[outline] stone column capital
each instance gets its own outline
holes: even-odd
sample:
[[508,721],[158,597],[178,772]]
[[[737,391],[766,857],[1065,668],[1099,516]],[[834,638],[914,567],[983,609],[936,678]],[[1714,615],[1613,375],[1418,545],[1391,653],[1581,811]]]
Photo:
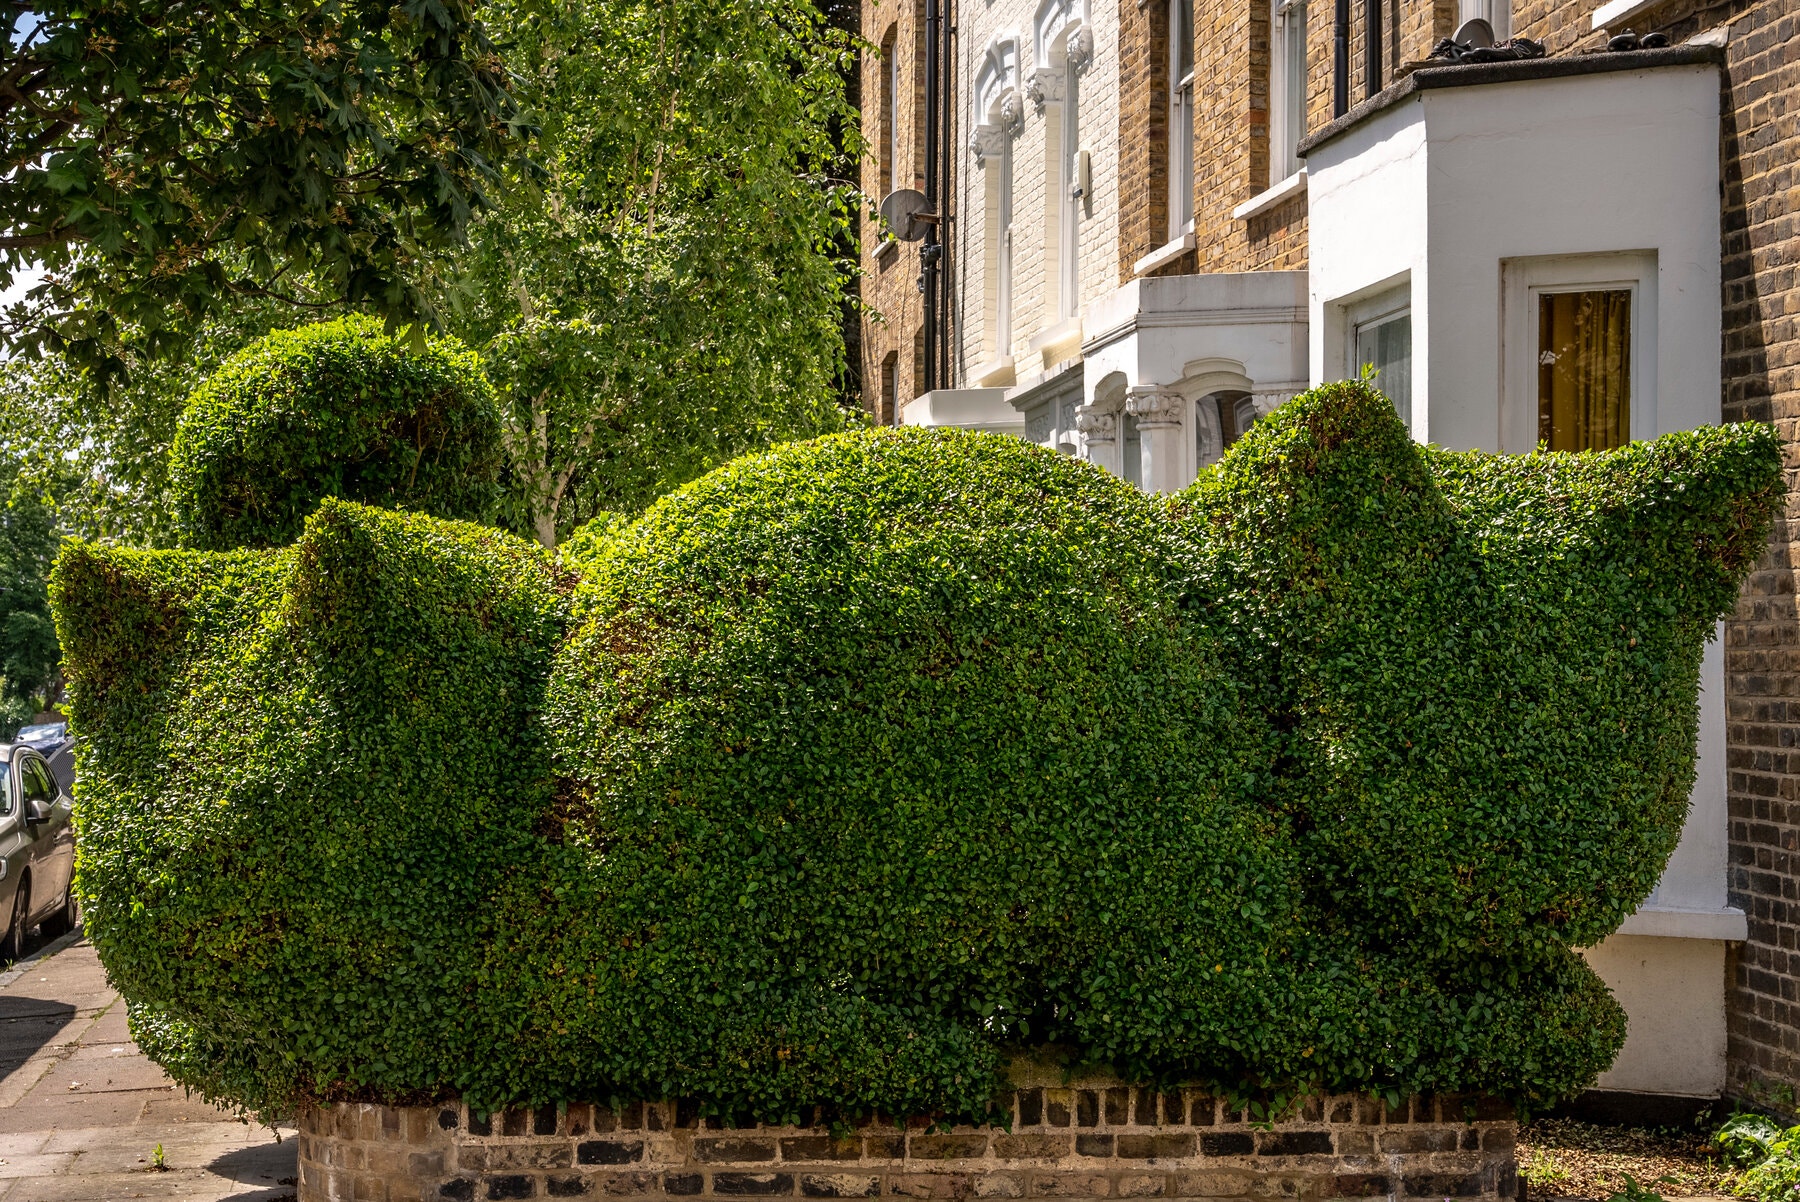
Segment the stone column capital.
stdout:
[[1116,439],[1118,415],[1115,411],[1097,411],[1086,405],[1076,411],[1076,427],[1088,443],[1111,443]]
[[1187,400],[1178,392],[1158,385],[1133,386],[1126,394],[1125,411],[1136,419],[1140,429],[1181,424]]

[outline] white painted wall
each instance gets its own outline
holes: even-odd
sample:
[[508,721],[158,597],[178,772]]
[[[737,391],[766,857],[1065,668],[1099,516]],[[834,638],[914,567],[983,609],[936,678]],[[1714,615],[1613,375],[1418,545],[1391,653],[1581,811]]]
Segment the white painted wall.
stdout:
[[[1414,436],[1453,448],[1529,451],[1536,442],[1534,350],[1506,341],[1506,284],[1520,272],[1568,262],[1554,257],[1611,255],[1650,263],[1633,319],[1654,309],[1653,344],[1647,347],[1655,378],[1634,381],[1634,402],[1653,394],[1653,409],[1633,412],[1634,438],[1717,422],[1721,416],[1718,68],[1703,64],[1421,91],[1309,154],[1311,380],[1317,383],[1347,375],[1347,312],[1357,301],[1404,281],[1412,298]],[[1629,1043],[1602,1088],[1714,1096],[1725,1084],[1724,941],[1744,938],[1744,916],[1726,908],[1726,827],[1722,651],[1715,642],[1703,662],[1698,774],[1683,838],[1654,894],[1617,934],[1585,954],[1631,1015]]]

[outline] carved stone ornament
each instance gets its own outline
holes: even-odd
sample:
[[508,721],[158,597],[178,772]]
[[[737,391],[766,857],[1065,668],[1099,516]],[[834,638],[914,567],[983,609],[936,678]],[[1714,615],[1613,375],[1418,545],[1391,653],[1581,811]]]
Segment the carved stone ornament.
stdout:
[[1022,129],[1024,118],[1023,103],[1017,91],[1009,89],[1002,95],[999,106],[999,128],[1009,136],[1016,136]]
[[1026,94],[1040,111],[1048,103],[1060,102],[1064,95],[1064,73],[1059,67],[1039,67],[1026,84]]
[[1118,420],[1118,414],[1112,411],[1100,412],[1084,406],[1076,411],[1076,426],[1088,443],[1109,443],[1115,440]]
[[977,164],[982,164],[989,156],[996,155],[1001,151],[1006,136],[999,127],[988,124],[982,124],[977,126],[970,132],[969,147]]
[[1126,412],[1138,420],[1140,428],[1181,424],[1186,401],[1178,392],[1154,386],[1133,387],[1128,393],[1125,406]]
[[1303,382],[1282,387],[1276,390],[1258,390],[1252,393],[1252,400],[1256,415],[1259,419],[1271,413],[1306,388]]
[[1076,27],[1068,36],[1066,44],[1066,51],[1069,63],[1077,70],[1084,70],[1092,60],[1094,53],[1094,38],[1091,28],[1084,23]]

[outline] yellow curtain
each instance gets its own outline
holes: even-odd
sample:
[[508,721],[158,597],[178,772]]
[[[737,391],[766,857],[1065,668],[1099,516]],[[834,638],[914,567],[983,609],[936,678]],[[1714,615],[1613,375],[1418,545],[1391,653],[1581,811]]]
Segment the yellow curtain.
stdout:
[[1630,291],[1622,289],[1539,294],[1539,439],[1555,452],[1608,449],[1624,445],[1630,438]]

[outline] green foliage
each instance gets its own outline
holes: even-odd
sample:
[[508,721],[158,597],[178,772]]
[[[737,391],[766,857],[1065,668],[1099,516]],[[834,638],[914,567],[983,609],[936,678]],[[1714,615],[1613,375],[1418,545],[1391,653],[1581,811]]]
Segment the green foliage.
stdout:
[[47,579],[60,542],[54,511],[12,462],[0,459],[0,742],[5,742],[38,711],[58,672],[60,653],[48,600]]
[[268,335],[227,360],[193,395],[184,411],[171,449],[170,476],[178,517],[190,545],[210,550],[291,542],[318,501],[327,496],[457,518],[483,518],[491,512],[498,498],[499,432],[493,394],[473,355],[450,340],[432,340],[419,349],[385,331],[373,318],[348,318]]
[[856,64],[850,40],[823,24],[811,0],[502,0],[487,10],[516,77],[518,101],[539,130],[540,174],[512,177],[500,207],[471,227],[471,247],[449,285],[460,304],[451,328],[480,351],[501,397],[516,491],[515,527],[550,547],[599,510],[639,511],[657,496],[742,452],[843,427],[834,387],[844,367],[841,314],[854,264],[843,257],[859,199],[851,186],[832,175],[839,132],[852,165],[860,149],[842,78]]
[[319,6],[123,1],[99,6],[56,0],[7,5],[8,37],[0,42],[0,155],[10,172],[0,186],[0,289],[33,260],[50,269],[37,303],[13,307],[4,332],[12,344],[66,349],[85,363],[110,364],[120,325],[179,326],[246,296],[353,302],[403,321],[428,313],[432,302],[421,286],[431,265],[459,242],[502,163],[522,150],[503,66],[468,0],[344,0]]
[[[1663,1196],[1648,1186],[1640,1182],[1630,1173],[1623,1174],[1625,1185],[1608,1197],[1607,1202],[1663,1202]],[[1678,1178],[1665,1174],[1652,1184],[1679,1184]]]
[[1759,1114],[1740,1114],[1726,1123],[1716,1137],[1728,1164],[1744,1170],[1738,1178],[1737,1192],[1758,1202],[1791,1202],[1800,1192],[1800,1125],[1783,1130],[1771,1120]]
[[1770,1118],[1757,1113],[1743,1113],[1732,1116],[1714,1137],[1729,1167],[1743,1169],[1759,1163],[1769,1155],[1773,1145],[1784,1137],[1781,1127]]
[[140,1042],[181,1081],[242,1105],[277,1109],[308,1098],[410,1098],[454,1090],[481,1106],[572,1098],[695,1097],[708,1109],[781,1120],[819,1103],[843,1112],[985,1116],[1006,1055],[1049,1045],[1141,1080],[1192,1079],[1233,1091],[1492,1092],[1532,1106],[1583,1088],[1618,1050],[1624,1015],[1572,948],[1607,932],[1648,893],[1678,832],[1692,765],[1699,650],[1761,544],[1781,480],[1778,442],[1764,426],[1695,431],[1593,457],[1451,455],[1414,447],[1380,396],[1352,383],[1316,390],[1263,421],[1185,495],[1153,499],[1094,468],[1009,438],[922,429],[834,436],[735,461],[662,500],[632,525],[610,520],[551,560],[507,536],[327,500],[291,549],[223,554],[66,550],[52,588],[86,749],[78,874],[90,933],[127,999]]

